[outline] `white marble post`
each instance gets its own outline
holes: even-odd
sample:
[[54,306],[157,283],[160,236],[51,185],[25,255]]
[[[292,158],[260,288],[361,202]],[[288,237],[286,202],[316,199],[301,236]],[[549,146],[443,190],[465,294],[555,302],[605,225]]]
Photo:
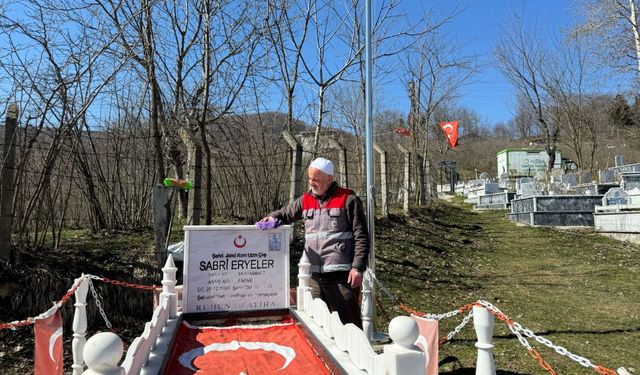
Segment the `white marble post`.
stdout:
[[123,343],[119,336],[110,332],[102,332],[94,335],[87,341],[83,351],[83,355],[89,368],[81,374],[84,375],[124,375],[125,369],[117,365],[123,354]]
[[366,270],[363,276],[362,293],[362,299],[361,312],[362,318],[363,330],[367,336],[370,341],[373,339],[374,324],[373,323],[373,306],[372,289],[370,283],[370,277],[369,270]]
[[73,357],[73,362],[72,367],[73,371],[73,375],[78,375],[82,374],[84,367],[83,351],[86,343],[87,318],[86,311],[86,300],[89,287],[88,282],[84,275],[74,281],[81,283],[75,292],[75,309],[72,328],[73,328],[72,353]]
[[477,341],[475,345],[478,349],[476,371],[476,375],[495,375],[496,373],[493,351],[492,337],[494,325],[494,317],[487,309],[481,306],[473,306],[473,316],[474,326],[477,337]]
[[386,370],[385,374],[392,375],[419,374],[425,374],[426,359],[425,355],[414,343],[418,337],[419,331],[417,324],[413,319],[407,316],[398,316],[391,320],[389,327],[389,335],[393,342],[392,344],[384,346],[384,353],[386,357]]
[[163,273],[162,286],[163,284],[162,292],[160,295],[160,305],[163,298],[168,298],[169,319],[174,319],[177,315],[177,295],[175,290],[175,286],[177,282],[176,273],[178,269],[175,265],[173,258],[170,253],[163,268],[162,269]]
[[303,253],[299,262],[298,267],[299,270],[298,275],[298,284],[296,297],[297,311],[305,311],[305,300],[304,296],[306,291],[311,291],[309,281],[311,277],[310,267],[311,265],[306,254],[306,251],[303,250]]

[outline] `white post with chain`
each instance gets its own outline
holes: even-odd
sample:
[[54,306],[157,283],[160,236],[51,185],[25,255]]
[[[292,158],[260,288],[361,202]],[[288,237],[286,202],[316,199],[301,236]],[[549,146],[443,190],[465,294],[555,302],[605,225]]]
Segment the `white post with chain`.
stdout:
[[73,361],[72,367],[73,371],[73,375],[81,375],[84,370],[84,365],[83,352],[86,341],[87,320],[86,309],[86,302],[89,286],[88,281],[83,274],[81,277],[75,280],[80,285],[75,292],[75,309],[73,323],[72,327],[73,331],[72,349]]
[[477,341],[475,345],[478,349],[476,371],[476,375],[495,375],[496,373],[493,351],[492,337],[494,325],[494,316],[485,308],[477,305],[473,307],[473,316],[474,326],[477,337]]

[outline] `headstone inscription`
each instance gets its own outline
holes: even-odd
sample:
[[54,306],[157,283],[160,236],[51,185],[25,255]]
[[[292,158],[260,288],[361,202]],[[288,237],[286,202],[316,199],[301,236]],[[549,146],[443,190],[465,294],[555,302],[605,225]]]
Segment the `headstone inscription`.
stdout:
[[539,195],[543,195],[543,190],[539,183],[535,181],[531,181],[533,182],[524,182],[520,184],[520,194],[521,198],[524,198]]
[[629,204],[629,196],[625,191],[620,188],[613,188],[609,190],[605,194],[603,198],[603,206],[618,205],[624,205]]
[[261,230],[254,226],[240,225],[238,226],[185,226],[184,298],[183,309],[184,313],[203,312],[266,310],[288,308],[290,300],[289,291],[289,226],[283,226],[269,230]]

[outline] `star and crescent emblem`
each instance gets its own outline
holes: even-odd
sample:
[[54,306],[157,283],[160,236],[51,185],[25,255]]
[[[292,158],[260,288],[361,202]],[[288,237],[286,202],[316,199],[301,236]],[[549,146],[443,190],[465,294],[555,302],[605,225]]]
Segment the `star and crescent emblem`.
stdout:
[[250,342],[233,340],[233,341],[226,343],[213,343],[206,346],[193,349],[181,354],[178,359],[180,364],[184,367],[195,372],[199,371],[193,366],[193,361],[197,358],[210,352],[236,351],[242,348],[248,350],[263,350],[277,353],[284,358],[285,362],[283,366],[279,370],[285,369],[296,358],[296,353],[293,348],[268,342]]
[[246,237],[245,239],[242,235],[238,235],[234,240],[233,243],[236,248],[242,248],[246,246],[247,242]]

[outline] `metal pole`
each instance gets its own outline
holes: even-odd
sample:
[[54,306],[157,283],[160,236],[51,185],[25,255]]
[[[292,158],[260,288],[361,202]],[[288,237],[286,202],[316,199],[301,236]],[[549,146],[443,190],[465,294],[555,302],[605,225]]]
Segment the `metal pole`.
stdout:
[[[372,9],[372,0],[367,0],[365,5],[366,21],[365,52],[365,133],[366,176],[367,192],[367,215],[369,234],[370,253],[369,258],[369,267],[375,272],[375,244],[374,240],[375,226],[374,180],[373,169],[373,134],[372,111],[372,50],[371,45],[372,23],[371,19]],[[375,304],[373,304],[373,325],[368,329],[372,332],[366,332],[369,338],[372,338],[376,319],[375,308]],[[372,301],[375,301],[375,290],[372,286]]]

